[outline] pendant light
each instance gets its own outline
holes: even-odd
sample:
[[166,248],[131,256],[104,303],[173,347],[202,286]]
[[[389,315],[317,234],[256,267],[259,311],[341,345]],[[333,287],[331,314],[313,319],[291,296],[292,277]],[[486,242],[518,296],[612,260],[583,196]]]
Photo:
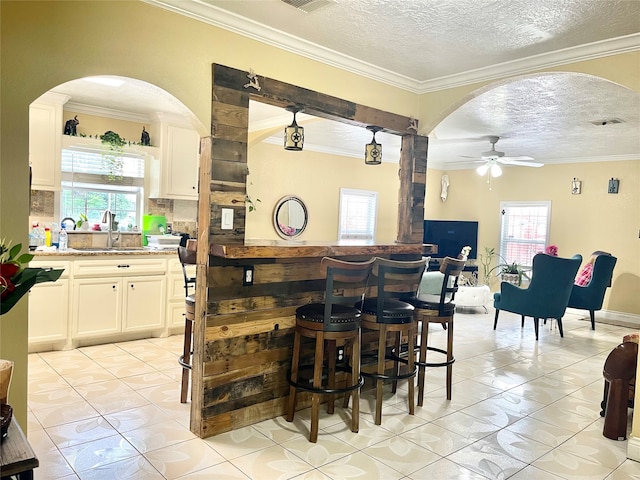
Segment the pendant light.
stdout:
[[365,144],[365,165],[378,165],[382,163],[382,145],[376,142],[375,137],[375,133],[383,129],[377,126],[367,126],[366,128],[373,133],[373,137],[371,143]]
[[284,133],[284,150],[301,151],[303,150],[304,136],[304,127],[299,126],[296,121],[296,114],[304,109],[300,107],[296,106],[290,106],[285,108],[286,110],[293,113],[293,120],[292,124],[286,127]]

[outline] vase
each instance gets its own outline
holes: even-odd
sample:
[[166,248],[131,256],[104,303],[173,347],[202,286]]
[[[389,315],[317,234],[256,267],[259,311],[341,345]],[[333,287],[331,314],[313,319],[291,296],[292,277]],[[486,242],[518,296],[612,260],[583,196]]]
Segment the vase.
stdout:
[[11,381],[14,363],[13,361],[5,360],[0,359],[0,441],[5,439],[7,435],[7,431],[11,422],[12,414],[12,408],[7,403],[8,394]]
[[520,285],[520,275],[518,274],[503,273],[501,276],[501,281],[509,283],[518,286]]

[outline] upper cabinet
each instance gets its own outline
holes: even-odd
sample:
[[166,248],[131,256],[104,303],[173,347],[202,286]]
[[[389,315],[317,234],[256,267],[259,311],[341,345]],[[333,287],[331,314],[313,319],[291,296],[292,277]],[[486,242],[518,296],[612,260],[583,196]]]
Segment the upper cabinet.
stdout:
[[32,189],[41,190],[60,190],[61,150],[61,137],[63,130],[62,122],[63,116],[63,106],[69,98],[68,96],[49,92],[40,97],[30,105],[29,116],[29,160],[32,171]]
[[199,133],[188,125],[182,124],[166,115],[162,115],[156,129],[160,134],[160,140],[161,160],[152,162],[150,172],[150,197],[189,200],[197,200],[198,194]]

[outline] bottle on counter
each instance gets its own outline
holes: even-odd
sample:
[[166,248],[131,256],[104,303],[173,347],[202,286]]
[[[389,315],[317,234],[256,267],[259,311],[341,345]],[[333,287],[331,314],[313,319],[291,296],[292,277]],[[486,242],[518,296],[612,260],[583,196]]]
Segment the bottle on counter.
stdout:
[[32,228],[29,234],[29,250],[34,251],[39,245],[39,238],[38,223],[32,223]]
[[59,234],[59,243],[58,250],[61,251],[67,251],[68,247],[68,235],[66,229],[66,225],[62,223],[61,228]]
[[45,237],[44,235],[45,241],[45,246],[50,247],[51,245],[51,231],[49,227],[45,227]]

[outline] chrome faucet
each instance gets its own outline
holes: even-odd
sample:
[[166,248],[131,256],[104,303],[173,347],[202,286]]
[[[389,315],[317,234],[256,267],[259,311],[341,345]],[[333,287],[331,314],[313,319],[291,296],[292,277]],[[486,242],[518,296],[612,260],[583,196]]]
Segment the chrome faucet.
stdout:
[[120,232],[117,232],[117,235],[115,239],[112,237],[113,223],[115,219],[116,214],[111,212],[110,210],[107,210],[103,213],[102,222],[107,224],[107,248],[112,248],[114,242],[118,241],[120,236]]

